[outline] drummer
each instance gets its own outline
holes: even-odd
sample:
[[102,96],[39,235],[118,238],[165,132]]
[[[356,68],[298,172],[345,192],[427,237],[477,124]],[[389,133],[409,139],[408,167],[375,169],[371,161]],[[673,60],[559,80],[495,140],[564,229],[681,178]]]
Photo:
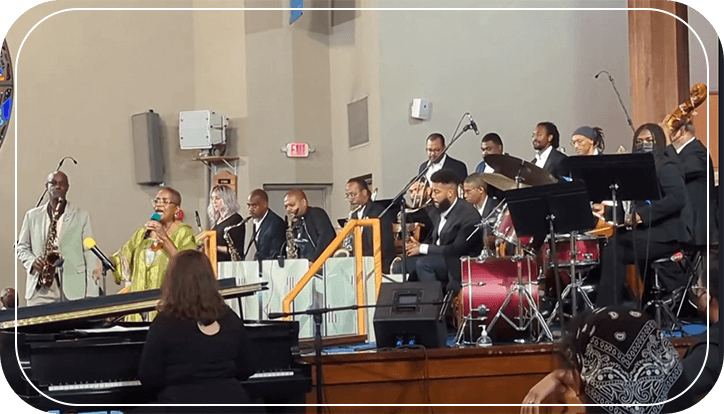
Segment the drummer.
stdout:
[[498,198],[488,194],[488,186],[483,179],[481,175],[477,173],[473,173],[466,177],[463,183],[463,192],[465,200],[476,208],[480,214],[482,218],[487,218],[490,214],[500,202]]

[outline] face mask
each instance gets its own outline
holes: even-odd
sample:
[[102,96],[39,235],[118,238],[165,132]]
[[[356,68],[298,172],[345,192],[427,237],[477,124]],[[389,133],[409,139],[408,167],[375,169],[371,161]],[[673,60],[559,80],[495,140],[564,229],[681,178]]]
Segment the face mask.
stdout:
[[635,153],[646,153],[653,152],[654,146],[653,142],[649,141],[644,141],[646,142],[638,143],[636,144],[634,150]]

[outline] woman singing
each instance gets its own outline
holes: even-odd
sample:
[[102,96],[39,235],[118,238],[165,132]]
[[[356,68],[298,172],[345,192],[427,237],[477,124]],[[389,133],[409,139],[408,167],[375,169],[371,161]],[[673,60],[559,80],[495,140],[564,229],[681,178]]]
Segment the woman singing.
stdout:
[[[123,282],[124,287],[130,286],[130,292],[134,292],[160,288],[163,280],[169,260],[182,251],[195,248],[195,240],[192,228],[180,221],[180,214],[181,196],[176,190],[166,187],[159,191],[153,201],[154,211],[160,216],[160,220],[150,220],[142,227],[137,230],[128,242],[115,254],[111,258],[116,268],[114,275],[116,284]],[[130,315],[129,320],[141,320],[138,315]]]

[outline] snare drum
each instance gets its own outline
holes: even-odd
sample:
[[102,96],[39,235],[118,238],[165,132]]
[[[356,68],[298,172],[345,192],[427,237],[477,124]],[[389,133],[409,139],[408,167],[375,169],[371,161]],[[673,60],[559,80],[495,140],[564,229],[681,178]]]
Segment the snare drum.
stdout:
[[[462,258],[462,289],[458,297],[459,321],[475,312],[474,317],[481,316],[480,311],[487,309],[485,325],[489,325],[502,305],[510,291],[515,287],[518,275],[518,266],[520,266],[523,281],[537,305],[539,300],[537,279],[539,275],[539,268],[535,259],[527,256],[522,261],[514,261],[510,258],[489,258],[483,261],[467,258]],[[500,318],[489,334],[497,341],[515,338],[515,331],[506,321]],[[519,294],[515,292],[503,313],[512,320],[516,320],[519,313]],[[477,323],[470,323],[471,329],[465,329],[473,332],[472,342],[480,333]],[[523,300],[524,312],[528,312],[528,302]]]
[[[556,250],[559,267],[570,267],[572,263],[576,266],[592,266],[598,264],[600,260],[599,239],[598,237],[581,234],[575,236],[574,244],[575,254],[571,249],[571,235],[562,235],[556,237]],[[551,249],[550,240],[546,240],[544,253],[545,261],[551,268],[554,265],[551,254]]]

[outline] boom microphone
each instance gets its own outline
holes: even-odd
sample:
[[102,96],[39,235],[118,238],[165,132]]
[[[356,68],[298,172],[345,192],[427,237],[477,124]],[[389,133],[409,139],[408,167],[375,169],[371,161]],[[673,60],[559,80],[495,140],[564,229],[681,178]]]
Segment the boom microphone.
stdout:
[[98,249],[96,245],[96,241],[90,237],[84,238],[83,244],[86,250],[90,250],[92,252],[98,257],[102,264],[104,268],[113,271],[117,270],[116,269],[112,262],[107,258],[107,256]]
[[468,117],[470,121],[470,126],[474,131],[476,135],[478,135],[480,134],[477,126],[475,122],[470,114],[468,114]]
[[[150,220],[160,222],[161,220],[161,215],[157,212],[155,212],[151,215]],[[149,237],[151,232],[150,228],[149,230],[148,228],[146,232],[145,231],[144,239]]]

